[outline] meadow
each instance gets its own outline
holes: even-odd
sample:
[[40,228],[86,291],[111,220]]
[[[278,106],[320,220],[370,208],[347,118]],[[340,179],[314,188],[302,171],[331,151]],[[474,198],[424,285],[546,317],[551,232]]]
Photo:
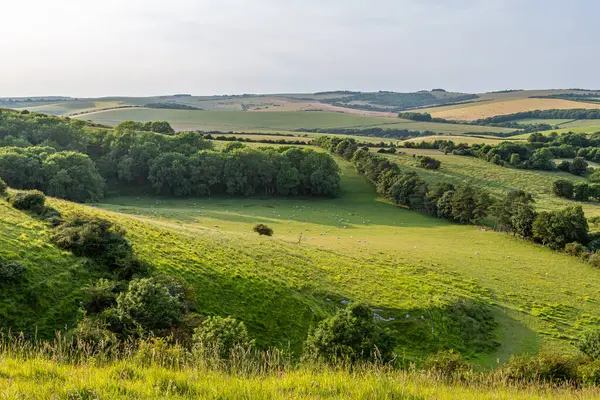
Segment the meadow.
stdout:
[[127,120],[133,120],[141,122],[152,120],[167,120],[178,131],[192,130],[217,131],[271,131],[275,130],[288,131],[297,129],[336,128],[371,128],[375,127],[419,131],[431,130],[435,132],[455,134],[469,132],[512,132],[512,129],[465,125],[422,122],[392,118],[357,115],[335,112],[270,112],[210,111],[164,110],[136,108],[137,109],[122,109],[102,111],[79,115],[76,118],[113,126]]

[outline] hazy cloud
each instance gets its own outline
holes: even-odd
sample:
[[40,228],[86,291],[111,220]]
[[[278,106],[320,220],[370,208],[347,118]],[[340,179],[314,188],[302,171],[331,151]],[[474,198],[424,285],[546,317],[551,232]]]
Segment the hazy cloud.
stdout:
[[91,1],[87,0],[23,0],[2,5],[0,21],[0,96],[57,94],[78,96],[121,95],[144,95],[179,92],[199,94],[258,92],[306,92],[331,89],[386,90],[408,91],[436,87],[466,91],[519,88],[579,87],[600,88],[596,65],[599,60],[597,40],[600,35],[600,25],[594,20],[600,8],[593,0],[560,1],[556,0],[509,0],[503,1],[469,0],[448,1],[436,0],[214,0],[210,1],[170,0]]

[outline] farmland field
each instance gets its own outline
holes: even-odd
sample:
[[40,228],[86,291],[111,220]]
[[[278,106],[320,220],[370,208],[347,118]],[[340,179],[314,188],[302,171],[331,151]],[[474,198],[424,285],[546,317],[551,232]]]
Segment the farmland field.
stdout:
[[471,121],[501,115],[509,114],[526,111],[556,109],[574,109],[581,108],[596,109],[600,108],[600,104],[588,103],[557,99],[524,98],[526,99],[504,100],[492,100],[476,102],[474,103],[453,105],[445,107],[439,107],[419,109],[418,112],[429,112],[433,117],[464,121]]
[[243,112],[168,110],[146,109],[137,108],[103,111],[90,113],[77,116],[77,118],[114,126],[123,121],[130,120],[145,122],[151,120],[165,120],[170,122],[177,131],[192,130],[198,130],[239,131],[282,130],[286,131],[304,128],[308,129],[321,128],[369,128],[376,127],[422,131],[429,130],[442,133],[489,132],[512,132],[512,129],[454,124],[447,124],[420,122],[400,119],[346,114],[329,112],[271,112],[267,113]]

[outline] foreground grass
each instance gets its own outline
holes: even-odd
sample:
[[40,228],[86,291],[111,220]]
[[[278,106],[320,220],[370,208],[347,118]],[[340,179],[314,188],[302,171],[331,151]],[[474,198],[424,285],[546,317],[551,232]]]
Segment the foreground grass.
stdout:
[[195,366],[182,366],[178,368],[168,368],[157,365],[143,365],[134,361],[124,361],[98,365],[87,363],[76,365],[60,363],[39,357],[27,359],[0,355],[0,397],[7,399],[118,399],[126,398],[145,399],[171,398],[176,399],[296,399],[404,399],[408,400],[431,399],[592,399],[600,397],[598,388],[556,388],[533,385],[506,385],[497,380],[489,379],[473,384],[450,383],[427,373],[394,371],[372,367],[352,370],[323,368],[319,369],[304,368],[255,374],[226,373]]

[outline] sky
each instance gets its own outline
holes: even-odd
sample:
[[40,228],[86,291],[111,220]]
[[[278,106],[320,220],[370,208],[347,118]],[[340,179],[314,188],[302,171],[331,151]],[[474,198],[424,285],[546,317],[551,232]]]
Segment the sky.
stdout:
[[21,0],[3,2],[0,12],[0,97],[47,95],[90,97],[114,95],[139,96],[179,93],[199,95],[257,93],[294,93],[344,89],[366,91],[389,90],[405,92],[435,88],[466,92],[479,92],[508,89],[577,88],[600,89],[600,26],[597,22],[600,6],[595,0],[275,0]]

